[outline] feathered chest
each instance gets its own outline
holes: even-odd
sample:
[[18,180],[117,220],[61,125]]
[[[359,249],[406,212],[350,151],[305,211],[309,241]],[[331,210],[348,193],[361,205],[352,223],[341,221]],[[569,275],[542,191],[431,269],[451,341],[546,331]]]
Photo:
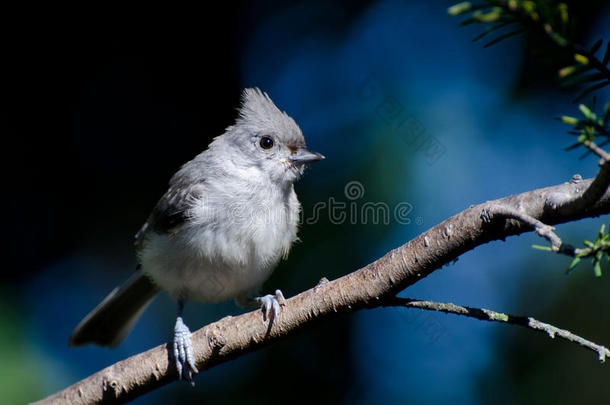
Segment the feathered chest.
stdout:
[[300,211],[300,206],[292,185],[283,189],[279,187],[249,186],[239,185],[235,187],[214,187],[202,197],[193,202],[189,215],[192,219],[192,226],[188,233],[191,235],[191,246],[199,251],[203,257],[216,257],[233,266],[258,269],[275,266],[281,257],[287,255],[292,244],[297,238],[297,230]]

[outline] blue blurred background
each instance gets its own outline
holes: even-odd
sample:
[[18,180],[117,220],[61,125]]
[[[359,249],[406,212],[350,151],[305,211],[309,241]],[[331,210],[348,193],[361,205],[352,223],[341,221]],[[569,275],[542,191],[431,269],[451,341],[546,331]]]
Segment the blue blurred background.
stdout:
[[[472,204],[567,181],[577,172],[588,178],[596,175],[596,159],[562,149],[573,143],[564,124],[552,119],[560,115],[578,115],[573,92],[558,87],[555,74],[565,60],[536,50],[527,36],[514,37],[488,49],[470,41],[482,27],[459,28],[459,20],[447,16],[448,1],[279,2],[235,3],[203,12],[186,8],[122,10],[93,9],[10,10],[10,33],[4,38],[6,73],[5,190],[11,201],[5,215],[10,225],[9,258],[0,289],[0,393],[3,403],[22,403],[44,397],[114,362],[169,340],[175,317],[175,304],[165,294],[157,297],[125,341],[114,351],[95,347],[67,348],[68,337],[78,321],[135,268],[132,239],[174,172],[232,123],[242,87],[259,86],[299,123],[311,148],[324,153],[328,159],[311,167],[297,187],[306,218],[312,216],[314,204],[333,200],[359,206],[370,201],[411,208],[402,222],[332,221],[327,210],[301,227],[301,241],[266,284],[265,291],[281,288],[288,297],[315,285],[321,277],[335,278],[361,267]],[[133,401],[138,404],[175,403],[408,403],[417,404],[608,403],[610,370],[584,349],[524,329],[414,310],[380,308],[329,320],[280,343],[201,373],[194,388],[177,382]],[[481,246],[401,293],[405,296],[482,307],[542,319],[606,345],[610,344],[609,277],[595,278],[588,264],[566,277],[567,259],[531,249],[536,237],[527,235]],[[610,40],[610,9],[606,1],[568,2],[574,20],[573,39],[588,46],[601,37]],[[190,303],[184,316],[192,329],[241,310],[232,303],[209,305]],[[559,226],[561,237],[574,243],[592,237],[606,217]],[[345,186],[358,181],[359,199],[346,195]],[[608,90],[596,93],[600,101],[609,99]]]

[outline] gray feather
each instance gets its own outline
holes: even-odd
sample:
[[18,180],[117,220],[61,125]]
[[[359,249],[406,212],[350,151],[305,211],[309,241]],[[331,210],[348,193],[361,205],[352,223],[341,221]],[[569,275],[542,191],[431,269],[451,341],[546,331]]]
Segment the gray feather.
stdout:
[[159,288],[146,276],[138,270],[125,284],[115,289],[79,323],[72,334],[69,341],[70,346],[78,346],[88,344],[94,344],[102,346],[115,347],[123,340],[132,328],[138,318],[155,295],[159,292]]

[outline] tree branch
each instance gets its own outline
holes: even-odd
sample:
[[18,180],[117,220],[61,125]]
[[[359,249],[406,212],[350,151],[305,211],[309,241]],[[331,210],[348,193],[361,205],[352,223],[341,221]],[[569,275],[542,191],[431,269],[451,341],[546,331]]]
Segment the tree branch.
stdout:
[[[610,161],[603,158],[599,161],[600,168],[591,184],[583,184],[585,187],[581,197],[573,200],[568,204],[565,204],[564,209],[569,211],[576,210],[578,211],[582,209],[590,206],[606,193],[610,184]],[[581,182],[578,176],[574,176],[571,181],[572,182],[578,184]]]
[[598,359],[604,363],[606,358],[610,358],[610,350],[604,346],[597,344],[572,333],[564,329],[558,328],[550,324],[539,321],[531,317],[527,317],[510,315],[486,309],[461,306],[450,303],[444,303],[418,300],[407,298],[391,297],[385,300],[383,306],[387,307],[398,306],[410,308],[416,308],[466,316],[481,320],[506,323],[522,326],[532,330],[544,332],[551,338],[559,337],[582,346],[597,353]]
[[585,140],[584,142],[583,140],[583,145],[598,157],[600,158],[600,166],[602,166],[607,163],[610,159],[610,154],[603,149],[594,142],[589,140]]
[[[333,281],[320,283],[315,287],[287,300],[278,318],[271,324],[265,323],[259,310],[234,317],[226,317],[193,333],[192,338],[197,369],[203,370],[253,351],[293,334],[318,320],[364,308],[373,308],[383,305],[383,299],[392,296],[479,245],[529,231],[531,227],[518,220],[502,218],[491,222],[484,220],[484,212],[494,205],[510,207],[546,224],[555,224],[610,213],[610,194],[607,188],[595,201],[577,210],[574,204],[592,184],[594,180],[583,180],[540,189],[473,206],[437,225],[365,267]],[[40,404],[92,404],[125,402],[177,379],[177,374],[170,354],[172,345],[164,344],[114,364],[37,403]]]
[[551,249],[556,252],[560,252],[564,245],[561,239],[556,234],[554,231],[554,227],[545,224],[539,220],[512,207],[494,204],[489,208],[484,210],[482,214],[484,219],[490,221],[499,216],[505,218],[510,218],[518,220],[534,229],[537,235],[546,239],[551,243]]

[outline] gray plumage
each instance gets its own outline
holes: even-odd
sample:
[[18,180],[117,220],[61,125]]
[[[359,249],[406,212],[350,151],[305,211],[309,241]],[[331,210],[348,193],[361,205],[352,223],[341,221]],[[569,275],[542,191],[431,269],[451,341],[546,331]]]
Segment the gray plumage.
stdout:
[[140,272],[138,272],[120,287],[116,288],[80,322],[70,337],[70,346],[79,346],[87,344],[94,344],[114,348],[125,338],[139,317],[159,291],[159,287],[154,284],[151,280]]
[[286,256],[297,237],[297,226],[301,207],[292,185],[302,175],[305,164],[322,159],[322,155],[307,150],[301,130],[291,117],[277,108],[267,94],[257,89],[245,89],[237,121],[212,141],[208,148],[186,164],[171,178],[168,190],[159,201],[136,237],[136,250],[140,269],[122,288],[116,289],[77,326],[70,339],[70,345],[95,344],[114,347],[125,337],[150,300],[162,289],[180,301],[179,317],[182,302],[190,299],[208,303],[234,299],[241,303],[251,300],[282,258]]

